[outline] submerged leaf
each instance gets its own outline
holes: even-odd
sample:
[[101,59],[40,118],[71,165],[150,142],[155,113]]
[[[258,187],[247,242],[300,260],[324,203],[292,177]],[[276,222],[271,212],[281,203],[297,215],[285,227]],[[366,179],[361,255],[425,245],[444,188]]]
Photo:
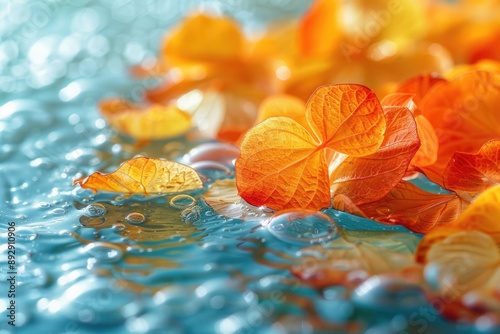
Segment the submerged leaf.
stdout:
[[78,179],[73,182],[73,185],[79,184],[83,188],[92,190],[95,194],[98,190],[105,191],[132,194],[144,194],[146,195],[158,193],[175,193],[199,189],[203,187],[203,183],[195,170],[188,166],[172,161],[142,157],[138,157],[127,161],[120,165],[116,171],[104,174],[100,172],[96,172],[87,177]]
[[262,209],[248,204],[239,196],[234,179],[226,179],[224,180],[218,180],[213,183],[203,198],[207,204],[219,214],[229,218],[235,218],[245,220],[257,220],[272,216],[271,212]]
[[359,280],[363,280],[377,274],[399,272],[415,266],[412,257],[413,246],[407,244],[407,238],[398,239],[402,233],[356,231],[356,233],[348,233],[339,238],[322,245],[307,247],[301,250],[301,257],[299,263],[293,266],[291,271],[296,276],[317,288],[323,288],[334,285],[341,285],[360,284]]

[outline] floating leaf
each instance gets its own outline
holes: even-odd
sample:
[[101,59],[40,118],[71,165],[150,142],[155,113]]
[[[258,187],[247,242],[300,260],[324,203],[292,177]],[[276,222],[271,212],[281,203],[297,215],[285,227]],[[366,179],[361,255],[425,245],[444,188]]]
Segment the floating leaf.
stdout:
[[175,193],[199,189],[203,187],[203,183],[195,170],[188,166],[172,161],[142,157],[138,157],[127,161],[120,165],[116,171],[110,173],[104,174],[100,172],[96,172],[87,177],[78,179],[73,182],[73,185],[79,184],[83,188],[92,190],[95,194],[98,190],[104,191],[133,194]]
[[191,127],[191,116],[187,113],[173,106],[162,106],[157,104],[144,108],[120,99],[104,100],[100,104],[101,113],[108,123],[119,132],[140,140],[152,140],[163,139],[177,136],[186,133]]
[[500,137],[500,115],[497,111],[500,104],[500,73],[479,71],[474,71],[447,82],[435,85],[421,101],[419,108],[424,116],[430,121],[436,132],[439,142],[437,159],[435,163],[422,169],[430,180],[443,186],[443,174],[450,159],[455,152],[474,153],[478,151],[485,142]]
[[265,205],[275,210],[290,208],[304,208],[317,210],[330,205],[328,169],[324,154],[326,148],[355,156],[371,154],[379,148],[384,138],[385,122],[383,111],[375,95],[368,88],[358,85],[336,85],[319,88],[308,102],[306,110],[306,119],[313,133],[309,133],[307,129],[291,118],[285,117],[273,117],[265,120],[247,132],[241,144],[241,154],[236,163],[236,181],[239,193],[248,203],[257,206]]
[[[344,161],[330,173],[331,191],[333,196],[342,195],[349,197],[352,202],[357,205],[378,200],[384,196],[401,181],[405,174],[411,160],[419,148],[420,144],[414,119],[409,110],[404,107],[383,107],[387,126],[383,143],[375,153],[362,157],[338,157]],[[335,160],[329,164],[336,164]]]
[[295,276],[318,288],[323,288],[333,285],[345,285],[360,284],[359,280],[363,280],[373,275],[385,273],[402,271],[415,265],[412,259],[412,246],[408,247],[406,238],[397,241],[401,233],[359,231],[354,234],[346,235],[322,245],[307,247],[302,249],[299,263],[290,269]]
[[448,189],[461,193],[467,193],[469,198],[472,198],[486,189],[496,184],[500,184],[500,140],[493,140],[484,144],[476,154],[472,154],[459,152],[455,152],[452,156],[448,164],[444,173],[444,186]]
[[272,216],[271,212],[262,209],[248,204],[239,196],[234,179],[227,179],[223,180],[218,180],[213,183],[203,198],[207,204],[219,214],[229,218],[235,218],[245,220],[257,220]]
[[385,224],[399,224],[404,226],[409,229],[418,233],[427,233],[433,229],[449,223],[457,218],[461,212],[462,208],[462,201],[456,194],[436,194],[427,192],[406,181],[401,181],[384,197],[377,201],[360,205],[359,206],[349,207],[349,203],[345,204],[345,200],[337,199],[334,203],[334,207],[343,205],[345,211],[372,219]]

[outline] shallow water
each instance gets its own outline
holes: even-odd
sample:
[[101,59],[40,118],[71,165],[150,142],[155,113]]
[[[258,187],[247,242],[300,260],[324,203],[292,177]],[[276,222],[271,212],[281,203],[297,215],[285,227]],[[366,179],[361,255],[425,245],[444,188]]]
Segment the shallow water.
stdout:
[[[180,139],[175,142],[162,142],[135,149],[130,142],[111,131],[96,111],[96,103],[104,97],[119,96],[138,99],[143,89],[155,83],[130,80],[127,67],[155,55],[159,38],[186,10],[201,1],[140,1],[59,1],[48,3],[34,1],[10,1],[0,9],[0,68],[0,234],[2,239],[0,269],[0,333],[287,333],[356,332],[377,333],[486,332],[483,327],[447,323],[433,311],[419,287],[389,277],[367,281],[351,291],[340,286],[319,291],[301,283],[288,270],[298,259],[304,246],[336,239],[339,229],[360,230],[358,237],[382,230],[392,236],[395,247],[415,247],[419,237],[400,227],[381,226],[370,221],[331,210],[314,214],[315,226],[308,223],[284,224],[280,221],[291,217],[276,217],[264,224],[257,220],[243,221],[220,216],[203,202],[200,191],[187,195],[126,198],[108,194],[95,194],[71,185],[74,179],[98,170],[108,170],[137,154],[180,159],[195,143]],[[204,6],[232,13],[250,28],[277,15],[296,15],[306,7],[307,1],[271,1],[203,1]],[[9,326],[6,320],[11,299],[7,296],[9,272],[6,246],[8,222],[16,222],[16,327]],[[215,180],[229,177],[227,167],[204,172],[207,185]],[[420,315],[423,310],[431,314],[426,318]]]

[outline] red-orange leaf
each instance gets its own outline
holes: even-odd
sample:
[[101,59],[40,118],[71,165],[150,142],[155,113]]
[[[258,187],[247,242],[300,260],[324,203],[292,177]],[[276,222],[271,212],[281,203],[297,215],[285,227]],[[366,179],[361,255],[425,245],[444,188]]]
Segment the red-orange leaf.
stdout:
[[78,179],[73,182],[73,185],[79,184],[82,188],[91,189],[95,194],[98,190],[131,194],[173,193],[193,190],[202,188],[203,184],[199,176],[195,170],[188,166],[176,162],[158,159],[143,157],[139,157],[127,161],[120,165],[118,169],[111,173],[104,174],[100,172],[96,172],[87,177]]
[[[330,175],[332,196],[343,194],[350,198],[353,203],[357,205],[374,201],[383,197],[397,185],[406,173],[409,163],[419,148],[420,144],[414,119],[410,111],[405,107],[384,107],[386,123],[386,133],[383,143],[375,153],[362,157],[339,157],[335,159],[345,159],[338,167],[333,169]],[[330,164],[338,164],[334,159]]]
[[443,173],[450,159],[455,152],[474,153],[478,151],[485,142],[500,137],[500,114],[497,109],[500,104],[500,73],[480,71],[474,71],[447,82],[435,85],[425,96],[419,105],[422,114],[430,121],[437,133],[439,144],[437,161],[432,165],[421,168],[433,182],[443,185]]
[[456,194],[440,194],[430,193],[421,189],[409,182],[405,181],[401,181],[387,196],[375,202],[359,205],[358,209],[367,217],[386,224],[400,224],[415,232],[425,234],[437,227],[448,224],[456,219],[462,210],[462,201]]
[[373,153],[379,148],[383,140],[386,126],[382,108],[372,91],[361,85],[333,85],[319,88],[312,96],[306,107],[306,120],[313,133],[291,118],[285,117],[273,117],[263,121],[247,132],[241,143],[241,154],[236,163],[236,181],[240,196],[250,204],[258,206],[264,205],[276,210],[295,208],[319,209],[329,206],[330,200],[328,169],[325,157],[325,149],[361,156]]
[[475,154],[456,152],[452,155],[444,173],[444,186],[448,189],[461,193],[463,192],[467,193],[469,197],[473,197],[488,188],[496,184],[500,183],[500,140],[492,140],[483,145],[479,151]]

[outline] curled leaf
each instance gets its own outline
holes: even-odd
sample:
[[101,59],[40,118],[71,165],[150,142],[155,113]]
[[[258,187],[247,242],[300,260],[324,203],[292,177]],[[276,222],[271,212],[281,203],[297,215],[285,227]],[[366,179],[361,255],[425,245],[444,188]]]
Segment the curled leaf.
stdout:
[[145,108],[119,99],[106,100],[101,102],[100,107],[101,113],[108,123],[119,132],[140,140],[153,140],[164,139],[181,135],[187,132],[191,127],[191,116],[187,113],[173,106],[164,106],[155,104]]
[[109,173],[96,172],[87,177],[78,179],[73,182],[73,185],[79,184],[83,188],[92,190],[96,194],[98,190],[105,191],[132,194],[138,194],[175,193],[199,189],[203,187],[203,183],[195,170],[188,166],[172,161],[142,157],[138,157],[127,161],[120,165],[116,171]]

